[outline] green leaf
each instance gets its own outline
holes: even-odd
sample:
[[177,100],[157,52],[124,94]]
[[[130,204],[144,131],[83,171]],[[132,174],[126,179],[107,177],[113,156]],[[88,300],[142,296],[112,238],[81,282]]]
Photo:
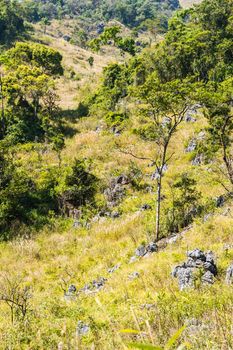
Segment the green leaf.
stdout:
[[172,348],[172,347],[177,341],[180,337],[184,330],[185,330],[186,326],[184,326],[180,328],[168,341],[165,347],[166,350],[168,350]]

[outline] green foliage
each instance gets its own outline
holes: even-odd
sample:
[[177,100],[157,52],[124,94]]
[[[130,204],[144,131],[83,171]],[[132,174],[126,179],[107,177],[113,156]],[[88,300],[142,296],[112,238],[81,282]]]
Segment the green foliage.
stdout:
[[173,233],[178,232],[185,227],[191,224],[193,220],[196,216],[200,215],[202,208],[200,204],[201,194],[197,191],[196,186],[196,181],[189,176],[187,173],[183,174],[170,186],[172,202],[168,209],[165,210],[166,224],[166,229],[169,233]]
[[59,185],[56,190],[59,200],[60,209],[64,212],[70,206],[74,208],[78,208],[87,204],[93,204],[94,200],[94,196],[96,192],[97,188],[97,178],[87,170],[84,162],[77,159],[74,162],[74,163],[70,169],[68,169],[68,172],[63,174],[62,179]]
[[24,0],[24,6],[28,21],[38,21],[45,17],[50,19],[57,18],[62,18],[65,16],[69,16],[73,18],[77,16],[82,16],[82,18],[87,19],[92,18],[92,21],[108,21],[115,19],[130,27],[135,27],[139,25],[149,18],[152,19],[156,19],[160,17],[162,13],[167,17],[171,16],[172,11],[179,8],[179,2],[176,0],[169,0],[157,1],[153,0],[149,2],[144,0],[118,0],[113,3],[107,0],[97,1],[92,0],[88,2],[81,0],[45,0],[42,2],[35,2],[31,0]]
[[62,58],[61,54],[57,51],[53,49],[40,44],[19,42],[11,49],[5,52],[5,54],[1,56],[1,61],[7,69],[12,70],[16,68],[20,65],[28,65],[36,67],[41,69],[45,74],[53,76],[54,75],[63,75],[63,69],[61,64]]
[[114,27],[109,27],[105,28],[102,34],[97,38],[95,38],[89,42],[89,47],[94,51],[99,51],[102,45],[105,45],[112,44],[120,49],[123,53],[126,52],[134,56],[136,52],[136,48],[134,39],[132,38],[127,38],[129,37],[124,38],[121,36],[119,36],[120,31],[121,33],[121,28],[118,26],[112,26]]
[[38,140],[50,140],[59,128],[59,121],[57,118],[58,107],[57,106],[57,97],[55,93],[54,75],[60,75],[63,71],[61,64],[61,55],[54,50],[38,44],[21,43],[17,43],[14,48],[7,51],[0,58],[3,65],[4,74],[1,80],[2,100],[2,114],[4,117],[4,121],[1,126],[1,138],[7,138],[11,143],[24,142]]
[[123,113],[111,112],[110,110],[110,112],[106,114],[105,118],[104,118],[106,123],[108,127],[119,127],[123,125],[124,121],[126,121],[128,118],[128,116]]
[[24,35],[26,32],[26,30],[23,18],[22,8],[19,2],[18,1],[6,0],[1,0],[0,3],[0,45],[4,45],[8,46],[17,39]]

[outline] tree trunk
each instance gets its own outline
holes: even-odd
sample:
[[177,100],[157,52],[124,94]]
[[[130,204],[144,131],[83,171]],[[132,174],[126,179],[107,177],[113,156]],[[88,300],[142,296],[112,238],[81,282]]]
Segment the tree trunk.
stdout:
[[5,124],[5,116],[4,105],[3,88],[2,75],[0,72],[0,88],[1,104],[1,124],[2,136],[4,136],[5,132],[6,125]]
[[161,203],[161,199],[162,181],[162,173],[160,173],[159,176],[158,181],[157,194],[156,205],[157,203],[156,210],[156,241],[158,241],[160,236],[160,219]]

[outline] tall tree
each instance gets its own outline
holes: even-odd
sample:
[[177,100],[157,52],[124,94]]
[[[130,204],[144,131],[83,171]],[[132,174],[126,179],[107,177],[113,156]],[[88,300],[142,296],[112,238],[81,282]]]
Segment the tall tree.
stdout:
[[153,153],[154,155],[152,159],[155,166],[155,172],[154,177],[157,182],[156,211],[155,219],[156,219],[155,239],[158,240],[161,234],[161,227],[160,223],[161,213],[161,203],[163,184],[163,177],[167,166],[173,155],[173,153],[170,147],[173,137],[176,132],[178,127],[182,122],[187,111],[191,103],[193,85],[188,81],[183,81],[177,80],[163,84],[158,78],[156,73],[152,73],[147,80],[145,84],[135,89],[134,93],[136,97],[140,102],[139,109],[140,121],[140,125],[137,130],[142,139],[150,143],[153,148]]

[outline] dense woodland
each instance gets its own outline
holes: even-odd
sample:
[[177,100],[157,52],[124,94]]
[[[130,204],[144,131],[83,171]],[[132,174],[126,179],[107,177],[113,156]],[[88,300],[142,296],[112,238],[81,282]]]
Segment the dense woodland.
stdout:
[[[231,202],[233,181],[232,133],[233,129],[233,0],[205,0],[199,5],[184,11],[176,0],[153,1],[131,0],[106,1],[52,0],[22,1],[0,0],[0,231],[0,239],[5,245],[28,236],[32,238],[42,232],[66,230],[71,225],[80,227],[80,238],[91,225],[93,218],[106,216],[113,219],[131,212],[127,200],[146,195],[151,205],[146,206],[152,211],[142,224],[144,235],[155,243],[180,232],[216,210],[216,200],[211,193],[211,187],[221,188],[222,198]],[[64,65],[62,54],[50,44],[53,38],[46,43],[47,28],[57,21],[90,21],[97,31],[93,34],[82,32],[84,43],[82,47],[88,52],[88,69],[92,71],[98,57],[112,49],[113,57],[93,85],[78,86],[82,94],[74,111],[61,109],[59,97],[59,82],[63,79],[75,80],[75,74]],[[58,345],[58,340],[66,338],[63,349],[73,349],[69,331],[65,330],[59,339],[57,328],[52,334],[43,328],[44,336],[35,332],[38,314],[30,311],[27,284],[24,290],[16,289],[19,293],[12,305],[7,288],[0,296],[10,306],[12,326],[8,329],[11,339],[5,334],[2,339],[5,345],[0,349],[55,349]],[[82,146],[70,159],[63,157],[73,136],[82,138],[82,128],[85,123],[96,126],[109,141],[104,150],[94,157],[82,156]],[[184,133],[187,116],[195,108],[200,110],[205,136],[199,138],[191,151],[192,167],[180,164],[179,150],[174,144]],[[115,325],[111,317],[108,326],[96,324],[90,315],[89,322],[94,328],[93,335],[81,349],[91,349],[91,344],[95,344],[97,349],[123,349],[121,340],[114,334],[112,343],[108,343],[101,332],[101,338],[105,345],[98,343],[98,331],[112,333]],[[109,174],[114,159],[108,164],[104,157],[109,146],[128,160],[124,160],[124,175],[117,169]],[[207,345],[193,341],[190,349],[233,349],[232,340],[226,334],[223,346],[215,339]],[[217,178],[202,183],[195,169],[196,164],[208,168],[206,174],[217,174]],[[173,331],[164,323],[165,331],[158,340],[163,344]],[[51,313],[62,320],[66,312],[50,305]],[[144,337],[137,337],[140,326],[137,317],[133,315],[138,331],[128,330],[139,341],[144,342]],[[65,289],[74,276],[69,271],[60,283]],[[148,181],[148,171],[140,162],[150,162],[153,173]],[[152,34],[154,39],[146,42],[140,41],[140,36]],[[182,309],[176,319],[175,329],[181,327]],[[166,177],[170,168],[184,169]],[[126,193],[119,186],[123,184],[132,186]],[[173,303],[164,297],[161,302],[165,314],[165,303]],[[171,346],[167,345],[164,349],[174,349],[179,333]],[[151,349],[134,344],[131,348]],[[203,186],[211,186],[204,195]],[[119,21],[119,25],[108,23],[113,20]],[[86,314],[83,309],[78,311],[82,315]],[[101,302],[97,300],[98,307],[102,307]],[[37,335],[41,341],[36,345]],[[40,252],[35,259],[40,260]],[[31,325],[27,331],[27,321]],[[18,329],[18,337],[14,332]]]

